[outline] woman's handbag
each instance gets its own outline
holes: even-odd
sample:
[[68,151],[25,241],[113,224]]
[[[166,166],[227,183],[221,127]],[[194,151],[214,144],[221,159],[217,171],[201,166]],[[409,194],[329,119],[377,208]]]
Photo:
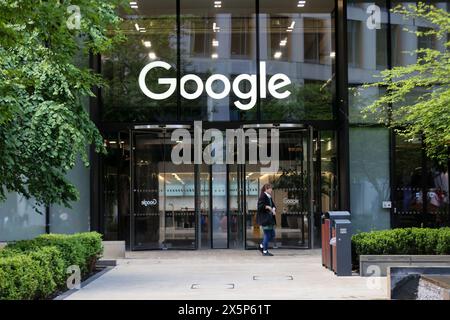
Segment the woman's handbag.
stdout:
[[273,216],[272,213],[265,211],[267,212],[262,212],[258,213],[258,217],[257,221],[259,225],[264,226],[269,226],[274,224]]
[[258,202],[258,204],[257,223],[262,226],[268,226],[273,225],[275,224],[272,212],[266,209],[264,200],[260,199]]

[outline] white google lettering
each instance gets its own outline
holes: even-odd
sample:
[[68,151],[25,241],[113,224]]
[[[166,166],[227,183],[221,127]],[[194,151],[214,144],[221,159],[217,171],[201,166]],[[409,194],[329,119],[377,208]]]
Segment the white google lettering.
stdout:
[[143,200],[141,201],[141,205],[146,207],[149,206],[153,206],[157,204],[157,200],[155,199],[151,199],[153,200]]
[[[206,90],[207,95],[213,99],[222,99],[229,95],[231,89],[239,99],[250,99],[248,103],[244,103],[240,101],[234,101],[236,107],[242,110],[249,110],[255,106],[257,101],[257,75],[243,74],[237,76],[231,85],[227,76],[220,74],[213,74],[207,79],[205,85],[199,76],[192,74],[186,74],[180,80],[180,90],[181,96],[187,99],[192,100],[196,99],[201,96],[202,92]],[[279,73],[273,75],[269,80],[267,85],[266,62],[260,62],[260,98],[267,98],[267,90],[275,99],[284,99],[290,96],[291,92],[287,89],[281,93],[280,90],[292,83],[287,75]],[[162,78],[158,79],[158,84],[163,85],[169,85],[169,87],[164,93],[155,93],[149,90],[146,84],[146,75],[154,68],[162,68],[166,70],[170,69],[171,65],[162,61],[155,61],[146,65],[142,70],[139,76],[139,86],[143,93],[148,97],[155,100],[163,100],[168,98],[176,91],[177,82],[175,78]],[[197,89],[193,92],[187,92],[185,87],[188,81],[196,82]],[[250,82],[250,90],[247,92],[241,92],[240,83],[244,81]],[[221,92],[216,92],[213,88],[214,82],[222,82],[223,88]]]

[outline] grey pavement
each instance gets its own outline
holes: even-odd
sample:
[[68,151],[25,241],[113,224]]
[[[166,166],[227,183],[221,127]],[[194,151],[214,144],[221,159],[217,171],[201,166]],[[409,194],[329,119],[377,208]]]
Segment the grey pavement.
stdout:
[[321,265],[321,255],[319,250],[273,250],[274,257],[264,257],[254,250],[200,250],[198,251],[161,251],[127,252],[126,259],[118,260],[118,265],[64,299],[72,300],[122,299],[142,300],[182,300],[186,299],[199,300],[210,299],[214,300],[247,299],[255,300],[328,299],[386,299],[386,278],[364,278],[357,275],[349,277],[337,277]]

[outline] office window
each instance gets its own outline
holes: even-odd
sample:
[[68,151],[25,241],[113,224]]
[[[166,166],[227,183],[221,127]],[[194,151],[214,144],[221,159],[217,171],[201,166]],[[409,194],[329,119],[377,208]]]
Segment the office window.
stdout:
[[388,68],[388,54],[387,39],[388,25],[386,24],[381,24],[381,28],[380,29],[376,29],[376,66],[377,70],[384,70]]
[[349,20],[347,21],[348,53],[348,63],[349,67],[361,67],[361,54],[360,56],[361,48],[361,21]]
[[304,21],[304,39],[305,61],[307,63],[323,64],[326,63],[329,53],[326,49],[326,32],[325,21],[321,19],[305,18]]
[[240,18],[238,17],[231,20],[232,25],[231,42],[231,58],[249,58],[251,51],[251,35],[252,37],[250,22],[247,18]]

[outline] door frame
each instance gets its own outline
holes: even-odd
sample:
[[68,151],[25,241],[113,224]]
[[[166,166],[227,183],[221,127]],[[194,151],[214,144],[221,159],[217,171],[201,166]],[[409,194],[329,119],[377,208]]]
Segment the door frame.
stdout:
[[[136,125],[129,130],[130,144],[130,197],[130,234],[129,238],[131,251],[150,250],[158,250],[158,249],[144,245],[140,246],[135,246],[135,196],[134,192],[135,180],[135,168],[134,164],[135,160],[136,140],[136,136],[154,133],[162,133],[164,138],[169,130],[182,129],[191,129],[192,125],[167,124],[169,125]],[[198,220],[198,207],[196,195],[196,177],[198,170],[197,165],[194,165],[194,202],[195,220],[194,225],[197,230]],[[196,229],[195,235],[195,244],[194,248],[177,248],[177,250],[194,250],[198,249],[198,234]],[[163,209],[164,215],[166,211],[166,200],[165,198]]]
[[[308,246],[295,249],[307,249],[314,248],[314,190],[314,161],[313,146],[314,128],[310,125],[290,123],[284,123],[276,124],[264,123],[262,124],[243,124],[239,128],[247,129],[252,128],[256,129],[267,128],[265,129],[278,128],[280,131],[289,129],[305,131],[307,140],[307,159],[308,187],[308,217]],[[167,131],[181,128],[186,129],[192,129],[191,125],[168,124],[170,125],[136,125],[129,129],[130,147],[130,222],[130,249],[133,251],[155,249],[144,246],[135,246],[135,196],[133,191],[135,182],[135,168],[134,168],[136,144],[136,135],[141,134],[148,134],[154,132],[161,132],[165,135]],[[194,163],[194,190],[195,232],[195,248],[181,248],[176,250],[213,249],[212,204],[213,198],[212,181],[209,182],[209,211],[208,209],[209,224],[210,248],[201,248],[201,209],[199,203],[201,194],[200,175],[200,165]],[[242,210],[241,214],[243,226],[241,237],[243,241],[242,249],[252,249],[247,244],[247,216],[246,189],[247,187],[245,179],[246,173],[246,164],[241,164],[235,163],[238,182],[237,186],[238,190],[237,192],[238,210]],[[230,235],[231,231],[230,216],[230,165],[226,165],[226,194],[227,226],[227,244],[226,248],[230,248]],[[208,165],[208,171],[212,178],[212,165]],[[164,203],[164,214],[166,209]]]

